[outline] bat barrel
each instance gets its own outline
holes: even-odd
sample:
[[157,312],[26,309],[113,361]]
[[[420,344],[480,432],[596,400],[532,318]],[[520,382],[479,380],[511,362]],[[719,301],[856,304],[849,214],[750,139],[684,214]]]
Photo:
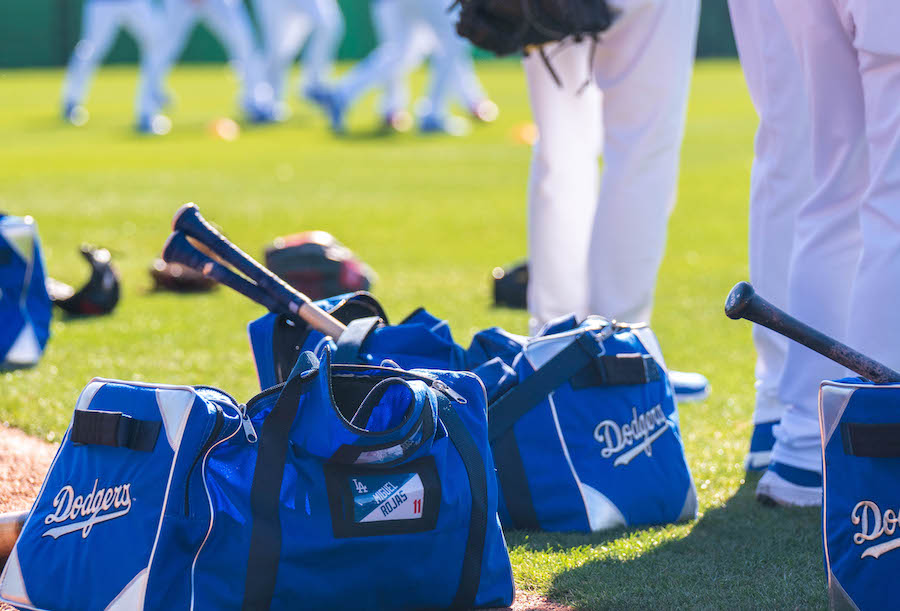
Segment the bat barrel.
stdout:
[[796,319],[758,295],[748,282],[739,282],[730,292],[725,304],[725,312],[728,317],[734,319],[743,318],[766,327],[830,359],[864,377],[877,383],[900,383],[900,373]]
[[258,286],[218,263],[195,247],[181,231],[171,233],[163,248],[162,259],[169,263],[178,263],[190,268],[227,286],[274,312],[288,314],[294,316],[288,309],[280,304]]
[[196,205],[189,203],[179,208],[173,220],[173,228],[205,245],[224,261],[244,274],[277,301],[306,321],[311,327],[335,338],[339,337],[346,328],[343,324],[321,309],[315,306],[308,297],[290,286],[235,245],[208,223],[200,213]]

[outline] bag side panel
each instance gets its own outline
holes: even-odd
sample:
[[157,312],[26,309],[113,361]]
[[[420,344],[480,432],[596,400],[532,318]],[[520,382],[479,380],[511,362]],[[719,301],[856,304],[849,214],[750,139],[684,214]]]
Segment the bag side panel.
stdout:
[[173,477],[173,462],[182,445],[194,396],[192,391],[183,389],[160,392],[151,387],[136,387],[110,382],[93,382],[83,394],[77,409],[124,412],[136,419],[164,422],[151,452],[141,452],[125,448],[71,443],[71,430],[65,437],[51,471],[17,545],[17,555],[26,589],[33,605],[40,608],[69,609],[104,608],[131,584],[144,585],[146,579],[135,579],[149,567],[161,525],[162,514]]
[[[900,458],[877,458],[844,454],[842,424],[851,423],[874,424],[900,424],[900,387],[879,387],[868,385],[850,385],[849,389],[854,389],[837,426],[824,449],[824,467],[825,475],[824,498],[825,548],[833,577],[859,608],[887,608],[896,604],[889,588],[884,587],[900,569],[900,528],[897,523],[900,506]],[[828,388],[827,384],[823,388],[822,404],[846,402],[847,386]]]

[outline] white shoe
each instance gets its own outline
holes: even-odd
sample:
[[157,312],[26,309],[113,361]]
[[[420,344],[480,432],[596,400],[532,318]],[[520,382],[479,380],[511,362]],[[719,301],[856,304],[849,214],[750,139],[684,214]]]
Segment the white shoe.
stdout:
[[669,371],[669,377],[674,389],[676,399],[678,403],[697,402],[705,400],[709,396],[710,390],[710,384],[707,378],[699,373],[675,371]]
[[776,505],[790,507],[810,507],[821,506],[823,493],[822,484],[822,477],[820,473],[791,466],[782,463],[772,462],[761,478],[756,488],[756,497],[759,502],[765,505]]

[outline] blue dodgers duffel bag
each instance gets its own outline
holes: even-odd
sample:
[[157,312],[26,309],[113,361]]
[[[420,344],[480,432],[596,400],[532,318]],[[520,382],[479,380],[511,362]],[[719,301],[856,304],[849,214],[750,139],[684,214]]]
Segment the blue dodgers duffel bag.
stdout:
[[[358,292],[315,302],[348,327],[337,340],[334,361],[341,363],[378,365],[388,359],[406,369],[422,368],[448,370],[463,370],[467,369],[465,351],[453,341],[448,322],[435,317],[422,308],[417,309],[397,325],[388,325],[387,316],[379,303],[368,293]],[[326,342],[323,334],[285,316],[270,313],[248,324],[248,332],[261,389],[283,382],[300,352],[305,350],[316,351]]]
[[286,382],[254,397],[244,407],[219,390],[95,380],[81,393],[72,422],[0,580],[0,598],[17,606],[44,609],[385,609],[459,608],[508,606],[514,597],[511,567],[497,516],[497,492],[487,434],[484,389],[473,374],[333,364],[327,347],[320,362],[311,352],[303,352]]
[[501,372],[496,383],[512,387],[493,401],[488,409],[489,432],[501,493],[500,516],[504,526],[534,530],[591,532],[615,527],[665,523],[695,518],[697,510],[696,492],[684,454],[673,393],[655,335],[646,327],[623,326],[592,316],[579,325],[572,315],[549,323],[537,337],[526,338],[493,328],[476,335],[469,352],[472,364],[492,356],[494,363],[513,368],[515,379]]
[[858,378],[822,383],[819,399],[819,415],[824,459],[823,487],[824,553],[830,603],[835,609],[888,609],[897,607],[897,599],[889,585],[900,570],[900,438],[900,385],[874,385]]
[[36,226],[31,217],[4,216],[0,212],[0,369],[32,366],[38,362],[48,341],[52,306],[45,284],[45,271]]

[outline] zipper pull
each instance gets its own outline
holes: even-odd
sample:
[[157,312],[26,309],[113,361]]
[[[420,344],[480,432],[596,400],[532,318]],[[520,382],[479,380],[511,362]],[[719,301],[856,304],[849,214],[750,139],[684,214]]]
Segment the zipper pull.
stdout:
[[436,380],[431,384],[432,388],[440,391],[448,396],[456,402],[460,404],[467,404],[467,399],[452,389],[447,384],[440,380]]
[[242,403],[239,407],[242,427],[246,438],[249,443],[256,443],[258,438],[252,423],[247,413],[247,406]]

